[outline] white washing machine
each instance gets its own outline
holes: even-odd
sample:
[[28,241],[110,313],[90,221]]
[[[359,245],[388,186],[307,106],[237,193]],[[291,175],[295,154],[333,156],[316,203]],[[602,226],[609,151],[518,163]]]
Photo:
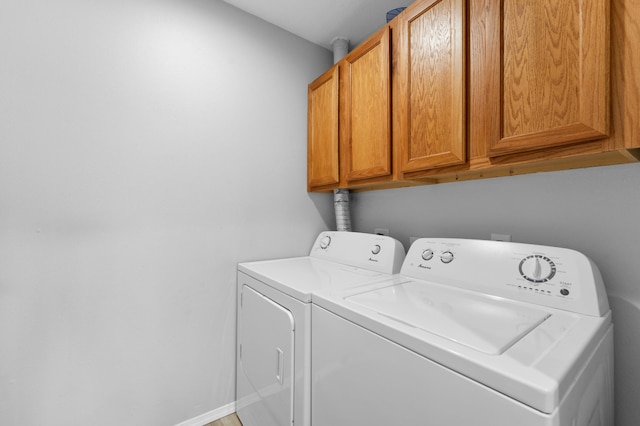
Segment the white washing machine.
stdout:
[[440,426],[613,426],[613,325],[601,276],[596,266],[582,254],[568,249],[503,242],[433,238],[417,240],[410,248],[400,273],[385,281],[347,290],[325,289],[314,294],[312,338],[312,426],[435,425]]
[[238,300],[236,400],[238,415],[244,426],[263,426],[310,425],[310,359],[311,305],[313,292],[321,289],[357,287],[373,281],[386,279],[400,270],[406,252],[398,241],[390,237],[352,232],[323,232],[317,238],[310,251],[309,256],[238,264],[237,282]]

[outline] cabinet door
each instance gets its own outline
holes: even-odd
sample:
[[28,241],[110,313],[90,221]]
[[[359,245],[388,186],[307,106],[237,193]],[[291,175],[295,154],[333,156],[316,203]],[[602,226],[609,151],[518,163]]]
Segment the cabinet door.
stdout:
[[337,187],[339,180],[338,128],[339,122],[338,112],[339,92],[339,68],[334,66],[309,85],[308,90],[308,190],[319,187],[328,186]]
[[342,174],[347,183],[365,179],[391,175],[391,128],[390,51],[390,43],[389,28],[385,26],[344,58],[340,65],[340,92],[341,100],[340,145]]
[[471,40],[475,48],[471,50],[471,68],[478,71],[471,74],[471,87],[477,90],[478,104],[471,107],[479,117],[472,116],[472,122],[482,120],[490,123],[486,142],[489,156],[535,150],[606,137],[609,130],[609,0],[476,0],[471,9],[479,11],[472,18],[472,26],[486,31],[484,39]]
[[466,161],[465,66],[465,0],[418,0],[398,16],[398,41],[395,55],[397,66],[393,108],[397,124],[397,142],[400,148],[400,171],[405,172],[423,170],[446,165],[462,164]]

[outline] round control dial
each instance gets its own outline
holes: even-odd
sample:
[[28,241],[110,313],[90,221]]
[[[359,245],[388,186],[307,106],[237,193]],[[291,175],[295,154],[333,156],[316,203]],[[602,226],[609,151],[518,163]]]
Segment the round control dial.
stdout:
[[451,263],[454,259],[454,254],[450,251],[446,251],[442,253],[440,257],[441,261],[446,264]]
[[546,282],[550,280],[555,276],[556,270],[556,265],[552,260],[542,255],[530,255],[520,261],[519,270],[522,277],[528,281],[537,284]]
[[429,249],[427,249],[422,252],[422,256],[421,256],[423,260],[427,261],[433,258],[434,255],[433,250]]
[[379,254],[381,250],[381,246],[377,244],[375,245],[374,245],[371,251],[371,253],[375,255]]
[[331,241],[331,237],[327,235],[328,236],[325,236],[321,239],[319,244],[320,248],[324,250],[325,249],[330,245]]

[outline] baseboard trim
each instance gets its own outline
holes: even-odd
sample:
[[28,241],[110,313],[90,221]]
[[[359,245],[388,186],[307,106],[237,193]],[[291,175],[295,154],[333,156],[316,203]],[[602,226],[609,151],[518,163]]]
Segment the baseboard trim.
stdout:
[[203,426],[209,423],[220,419],[228,415],[233,414],[236,410],[236,404],[237,403],[233,402],[221,407],[193,418],[180,423],[175,426]]

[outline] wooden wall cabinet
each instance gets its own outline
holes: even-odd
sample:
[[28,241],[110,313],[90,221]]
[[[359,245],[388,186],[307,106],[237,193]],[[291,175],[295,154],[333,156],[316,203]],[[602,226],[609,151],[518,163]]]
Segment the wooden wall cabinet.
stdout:
[[339,121],[338,117],[339,103],[339,68],[335,65],[308,86],[308,191],[320,189],[329,189],[339,186]]
[[394,100],[393,104],[394,124],[394,143],[397,147],[398,167],[401,173],[430,169],[450,165],[466,163],[466,74],[465,69],[466,35],[465,0],[418,0],[397,17],[394,45]]
[[347,55],[340,63],[340,153],[341,181],[343,186],[350,187],[391,180],[392,167],[391,144],[391,90],[390,55],[390,27],[385,26],[370,38]]
[[377,42],[370,40],[355,50],[356,63],[341,62],[339,113],[339,177],[333,186],[370,189],[417,184],[435,183],[640,161],[640,153],[640,57],[637,47],[640,43],[640,1],[634,0],[417,0],[390,23],[391,55],[391,129],[381,126],[387,89],[371,82],[384,79],[382,71],[374,76],[372,64],[378,62],[360,54]]
[[[484,93],[484,109],[488,115],[493,117],[491,135],[487,135],[488,152],[491,157],[500,155],[546,148],[608,137],[610,112],[609,85],[610,58],[609,53],[609,0],[538,0],[476,1],[473,19],[485,21],[487,30],[477,42],[484,41],[482,48],[472,52],[472,63],[480,65],[470,84]],[[475,119],[486,121],[489,117],[481,116]]]
[[[309,86],[309,190],[327,190],[339,187],[356,188],[403,186],[411,184],[400,177],[401,172],[420,170],[441,166],[464,163],[466,158],[465,67],[465,0],[419,0],[392,21],[351,52],[331,69],[339,74],[338,113],[319,102],[314,94],[327,80],[327,73],[320,77]],[[320,121],[319,116],[338,117],[338,161],[333,155],[317,155],[331,146],[331,153],[335,152],[332,136],[326,131],[314,131],[315,126],[329,122],[333,133],[336,127],[335,119]],[[339,171],[339,179],[327,179],[320,182],[311,178],[316,170],[334,170],[337,164]],[[317,111],[324,107],[322,115]]]
[[322,191],[342,187],[358,187],[392,180],[391,128],[390,29],[384,27],[347,55],[337,64],[309,85],[308,154],[308,189]]

